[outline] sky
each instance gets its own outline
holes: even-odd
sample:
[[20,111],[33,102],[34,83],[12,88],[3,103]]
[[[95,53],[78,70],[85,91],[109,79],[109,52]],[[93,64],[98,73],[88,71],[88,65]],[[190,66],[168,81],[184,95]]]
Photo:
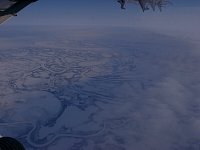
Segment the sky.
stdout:
[[17,17],[15,17],[7,22],[4,26],[11,25],[39,25],[62,26],[101,26],[138,27],[144,29],[150,30],[156,32],[178,36],[200,41],[200,29],[199,31],[200,21],[199,17],[200,11],[200,0],[170,0],[171,4],[165,7],[161,13],[158,9],[154,12],[151,10],[146,11],[143,13],[139,5],[132,4],[128,3],[125,10],[121,10],[119,5],[116,0],[60,0],[56,1],[50,0],[39,0],[39,1],[30,5],[19,13]]
[[145,20],[152,24],[148,21],[152,19],[152,22],[156,22],[161,21],[158,19],[164,18],[163,20],[170,21],[165,18],[171,18],[178,21],[182,18],[188,17],[188,19],[193,19],[193,20],[197,19],[198,15],[200,11],[200,0],[170,0],[173,4],[166,7],[161,13],[158,11],[154,12],[150,11],[143,13],[138,5],[132,4],[128,4],[126,10],[121,10],[118,3],[114,0],[53,0],[39,0],[39,1],[29,6],[19,13],[17,18],[11,20],[8,24],[27,25],[87,25],[99,25],[122,26],[128,26],[144,24]]

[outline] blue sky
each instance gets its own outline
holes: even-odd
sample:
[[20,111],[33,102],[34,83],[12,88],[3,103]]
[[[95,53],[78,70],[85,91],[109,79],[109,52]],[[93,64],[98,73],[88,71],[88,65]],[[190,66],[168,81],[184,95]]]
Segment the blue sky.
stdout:
[[114,0],[53,0],[39,0],[38,2],[31,5],[18,14],[18,17],[13,19],[8,22],[8,24],[27,25],[44,25],[48,24],[53,25],[101,25],[124,26],[131,26],[137,24],[137,25],[141,24],[145,24],[145,19],[147,23],[152,23],[148,21],[153,19],[155,23],[160,18],[167,18],[171,17],[176,20],[185,16],[189,19],[193,18],[196,20],[200,11],[200,0],[170,0],[174,4],[171,6],[169,6],[162,11],[164,12],[156,12],[148,11],[143,13],[138,5],[130,4],[127,7],[125,11],[120,9],[118,3]]

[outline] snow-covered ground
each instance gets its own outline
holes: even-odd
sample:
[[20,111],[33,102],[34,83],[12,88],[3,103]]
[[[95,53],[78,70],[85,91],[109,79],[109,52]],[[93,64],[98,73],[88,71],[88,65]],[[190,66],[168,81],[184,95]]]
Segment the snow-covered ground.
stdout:
[[[10,30],[0,30],[1,37],[0,56],[0,133],[5,136],[10,136],[15,137],[22,141],[27,149],[70,150],[134,150],[199,150],[200,146],[200,92],[200,58],[198,52],[198,47],[194,45],[193,41],[189,41],[183,38],[152,31],[141,30],[130,28],[118,28],[66,29],[64,28],[60,30],[39,28],[31,29],[20,28],[14,29],[10,28]],[[18,37],[12,36],[14,32]]]

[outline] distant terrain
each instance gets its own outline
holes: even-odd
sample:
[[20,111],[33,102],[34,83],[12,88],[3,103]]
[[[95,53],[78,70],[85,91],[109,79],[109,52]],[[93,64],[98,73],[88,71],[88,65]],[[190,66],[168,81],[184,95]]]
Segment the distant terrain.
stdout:
[[55,28],[51,27],[29,27],[25,26],[16,28],[10,27],[1,27],[0,32],[0,135],[15,137],[23,143],[28,150],[103,150],[199,150],[200,146],[200,77],[200,54],[198,48],[193,41],[189,41],[184,39],[151,31],[140,30],[133,28],[110,28],[106,27],[100,28],[72,27],[68,28],[64,27]]

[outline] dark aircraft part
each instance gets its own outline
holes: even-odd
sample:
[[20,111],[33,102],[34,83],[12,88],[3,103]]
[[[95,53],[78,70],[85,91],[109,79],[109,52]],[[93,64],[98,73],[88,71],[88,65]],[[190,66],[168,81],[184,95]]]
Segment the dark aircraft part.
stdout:
[[8,137],[4,137],[0,138],[0,150],[25,150],[24,146],[18,141],[16,139]]
[[16,0],[10,0],[8,1],[15,2],[16,2]]
[[142,0],[138,0],[139,3],[144,13],[145,10],[145,7]]
[[38,1],[36,0],[19,0],[17,1],[17,0],[13,2],[17,2],[16,3],[12,5],[12,6],[5,10],[0,12],[0,16],[2,16],[11,14],[13,14],[11,15],[16,14],[31,3],[34,2]]
[[121,9],[125,9],[125,2],[126,4],[125,0],[118,0],[118,4],[119,2],[121,6]]
[[157,7],[160,11],[161,11],[163,7],[169,4],[171,4],[170,1],[171,0],[119,0],[117,1],[121,4],[121,8],[123,9],[126,7],[124,7],[126,3],[138,3],[142,9],[143,12],[150,9],[151,7],[154,12]]

